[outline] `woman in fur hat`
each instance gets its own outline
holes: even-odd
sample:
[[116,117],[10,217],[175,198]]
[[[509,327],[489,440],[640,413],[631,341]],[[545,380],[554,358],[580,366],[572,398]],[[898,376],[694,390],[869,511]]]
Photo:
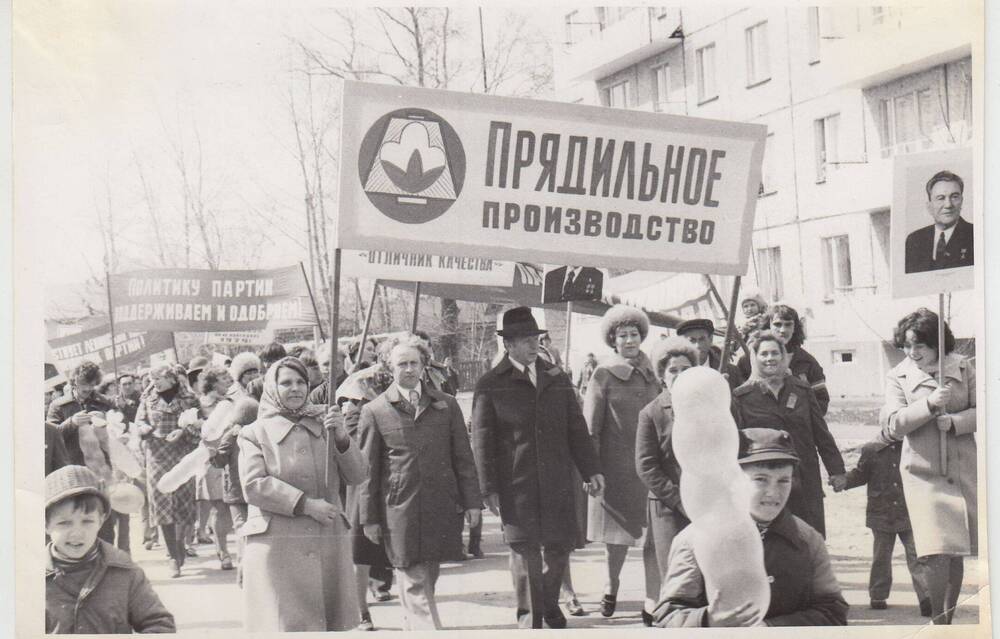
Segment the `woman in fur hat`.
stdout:
[[[605,341],[615,352],[597,367],[590,381],[584,403],[584,412],[593,442],[600,456],[601,466],[605,470],[606,486],[602,496],[588,498],[588,540],[606,543],[607,580],[601,604],[601,614],[608,618],[614,614],[621,572],[629,546],[638,546],[646,523],[647,489],[637,475],[635,465],[635,442],[639,412],[659,394],[661,387],[648,358],[639,347],[648,334],[650,320],[641,310],[623,305],[614,305],[604,314],[601,327]],[[654,552],[643,552],[647,578],[647,598],[655,604],[659,575]]]

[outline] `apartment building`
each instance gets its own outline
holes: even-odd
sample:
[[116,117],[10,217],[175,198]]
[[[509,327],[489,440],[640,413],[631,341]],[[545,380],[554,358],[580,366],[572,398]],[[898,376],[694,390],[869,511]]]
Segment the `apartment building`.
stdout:
[[[902,357],[890,344],[895,320],[921,305],[936,309],[937,296],[894,300],[888,290],[893,158],[908,153],[973,144],[972,38],[981,21],[970,3],[929,3],[923,7],[697,7],[589,7],[566,11],[558,28],[566,41],[555,52],[555,99],[587,104],[766,124],[768,131],[749,270],[743,285],[758,288],[772,301],[785,300],[806,316],[808,348],[824,366],[833,396],[845,398],[878,398],[886,371]],[[955,293],[948,302],[952,325],[957,337],[973,338],[981,311],[975,293]],[[965,215],[972,218],[972,198],[967,189]]]

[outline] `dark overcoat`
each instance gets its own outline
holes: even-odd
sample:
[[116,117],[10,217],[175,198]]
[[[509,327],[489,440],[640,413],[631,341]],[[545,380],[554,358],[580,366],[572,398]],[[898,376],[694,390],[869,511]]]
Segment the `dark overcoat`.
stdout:
[[790,434],[800,460],[796,468],[792,491],[788,501],[788,509],[825,536],[824,495],[817,452],[829,475],[845,474],[845,468],[841,453],[824,419],[821,408],[809,383],[793,376],[787,376],[777,398],[768,390],[763,381],[752,379],[738,388],[733,395],[733,414],[739,428],[767,428],[785,430]]
[[419,404],[416,408],[402,398],[394,383],[375,400],[364,405],[361,410],[358,433],[361,450],[368,462],[369,478],[358,487],[361,525],[379,524],[384,534],[387,554],[393,566],[405,567],[424,562],[438,562],[463,558],[461,537],[464,511],[481,508],[482,503],[471,449],[461,409],[454,397],[424,385]]
[[546,544],[573,543],[576,538],[576,518],[571,465],[575,464],[582,478],[587,479],[601,471],[576,394],[568,376],[559,368],[541,360],[535,362],[538,387],[533,386],[526,373],[516,369],[506,354],[498,365],[481,377],[475,388],[472,419],[473,446],[482,494],[498,494],[505,541],[509,543],[530,542]]

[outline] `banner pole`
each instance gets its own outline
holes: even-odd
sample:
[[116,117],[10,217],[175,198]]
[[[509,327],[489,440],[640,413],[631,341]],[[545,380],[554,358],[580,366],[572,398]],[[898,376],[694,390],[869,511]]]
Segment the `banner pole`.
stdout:
[[564,369],[569,367],[568,366],[570,356],[571,340],[571,331],[572,323],[573,305],[573,301],[568,301],[566,305],[566,331],[564,349],[564,355],[563,359]]
[[377,278],[373,283],[369,303],[366,312],[364,323],[359,344],[358,357],[356,362],[352,362],[350,372],[355,372],[361,362],[364,352],[364,346],[367,340],[376,299],[378,291],[379,281]]
[[418,326],[418,317],[420,301],[421,281],[416,281],[414,289],[414,300],[413,315],[411,325],[411,333],[415,333]]
[[[702,274],[709,288],[710,292],[724,314],[730,318],[729,322],[734,321],[735,310],[731,316],[727,306],[722,298],[709,274]],[[744,354],[749,360],[750,356],[749,348],[742,336],[737,333],[732,336],[739,344]],[[735,307],[738,300],[734,300],[731,306]]]
[[170,334],[171,338],[172,349],[174,353],[176,363],[180,363],[179,353],[176,344],[175,334],[172,330]]
[[111,338],[111,343],[113,368],[115,379],[116,389],[119,377],[116,350],[116,336],[112,300],[110,273],[106,270],[106,282]]
[[726,364],[729,362],[731,338],[733,331],[733,325],[735,317],[735,308],[738,302],[739,291],[741,284],[741,276],[737,275],[734,279],[730,305],[727,314],[727,321],[725,339],[719,366],[720,372],[724,372]]
[[[336,358],[339,333],[339,308],[341,269],[341,248],[335,248],[333,257],[332,282],[332,296],[329,313],[331,335],[330,340],[330,361],[328,377],[327,400],[328,410],[336,405],[336,387],[335,382],[339,366]],[[337,453],[333,435],[328,432],[326,437],[327,455],[327,461],[325,472],[326,499],[330,497],[331,479],[331,470],[334,466]]]
[[[945,340],[944,319],[944,294],[939,292],[938,319],[938,375],[937,379],[939,386],[943,387],[947,384],[944,375]],[[939,443],[941,475],[946,477],[948,473],[947,438],[947,433],[939,430]],[[941,414],[946,414],[946,410]]]
[[302,262],[300,260],[299,264],[303,276],[316,318],[317,326],[319,333],[320,340],[326,339],[323,331],[317,304],[308,278]]

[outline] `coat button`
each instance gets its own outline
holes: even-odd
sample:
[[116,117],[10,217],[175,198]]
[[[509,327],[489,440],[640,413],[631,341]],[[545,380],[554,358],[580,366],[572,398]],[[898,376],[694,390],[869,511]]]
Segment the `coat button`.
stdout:
[[308,453],[308,449],[304,448],[299,448],[298,450],[297,448],[297,453],[301,455],[304,455]]
[[948,478],[947,481],[948,484],[953,485],[954,483],[954,479],[950,478]]

